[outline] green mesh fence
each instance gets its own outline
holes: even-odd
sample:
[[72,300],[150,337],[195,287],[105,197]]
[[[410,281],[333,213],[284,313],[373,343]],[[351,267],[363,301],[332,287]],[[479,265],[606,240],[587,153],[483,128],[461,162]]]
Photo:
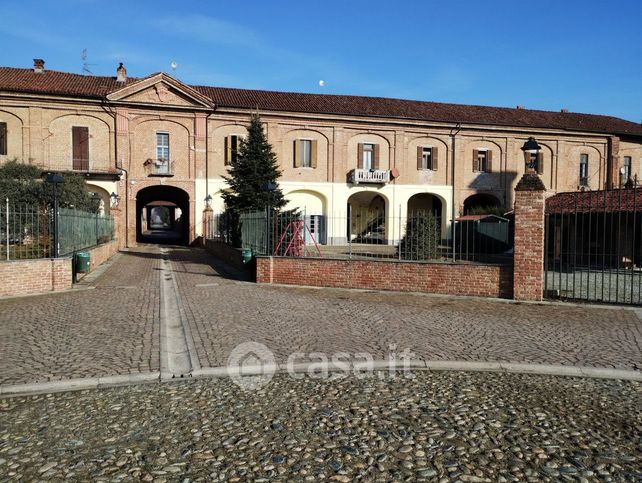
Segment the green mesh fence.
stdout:
[[58,223],[59,255],[63,256],[110,241],[114,238],[114,224],[112,216],[103,216],[96,214],[73,209],[60,208],[59,212]]

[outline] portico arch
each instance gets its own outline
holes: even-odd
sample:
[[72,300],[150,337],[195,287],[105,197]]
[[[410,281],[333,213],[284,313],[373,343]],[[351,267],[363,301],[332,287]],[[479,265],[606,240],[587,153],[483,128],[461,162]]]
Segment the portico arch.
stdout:
[[154,185],[139,190],[136,196],[136,239],[138,243],[168,243],[185,245],[189,243],[190,216],[190,201],[188,193],[177,187],[165,185]]

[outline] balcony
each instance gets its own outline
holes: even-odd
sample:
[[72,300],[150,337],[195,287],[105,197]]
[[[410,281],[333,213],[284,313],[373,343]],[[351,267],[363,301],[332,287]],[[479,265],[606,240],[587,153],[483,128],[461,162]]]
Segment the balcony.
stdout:
[[157,159],[147,159],[144,164],[148,176],[157,177],[170,177],[174,176],[173,169],[173,160]]
[[354,169],[349,172],[349,182],[355,184],[388,184],[391,180],[391,176],[390,171],[386,170],[364,169]]
[[117,168],[109,160],[95,160],[75,160],[61,161],[57,160],[43,161],[35,160],[28,163],[36,166],[43,171],[62,172],[74,172],[84,174],[88,179],[105,180],[116,180],[120,178],[121,171]]

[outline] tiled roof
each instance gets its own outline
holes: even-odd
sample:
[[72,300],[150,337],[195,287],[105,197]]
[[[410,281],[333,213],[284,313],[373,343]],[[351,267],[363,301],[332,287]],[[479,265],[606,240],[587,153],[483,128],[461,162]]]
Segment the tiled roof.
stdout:
[[560,193],[550,197],[546,201],[546,213],[553,214],[559,214],[588,213],[588,212],[599,213],[635,212],[642,213],[642,187],[637,188],[609,190],[605,191],[589,191]]
[[[336,115],[363,116],[456,123],[491,125],[531,128],[543,128],[636,136],[642,136],[642,125],[614,117],[600,115],[453,104],[374,97],[339,95],[295,93],[201,86],[191,86],[221,107]],[[123,87],[114,77],[89,76],[53,71],[37,74],[31,69],[0,67],[0,91],[24,92],[97,98],[101,98]],[[141,79],[129,77],[125,85],[130,85]]]
[[50,71],[46,70],[42,73],[36,73],[31,69],[23,69],[7,67],[0,67],[0,91],[5,91],[62,95],[95,98],[101,98],[114,91],[137,82],[138,78],[128,78],[125,84],[117,82],[115,77],[110,77],[87,75],[81,75],[56,71]]

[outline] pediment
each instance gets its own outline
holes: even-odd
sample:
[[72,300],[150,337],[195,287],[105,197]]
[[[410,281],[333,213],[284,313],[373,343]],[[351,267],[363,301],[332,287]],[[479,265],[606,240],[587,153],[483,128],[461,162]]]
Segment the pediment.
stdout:
[[169,107],[198,108],[205,108],[210,109],[214,107],[212,101],[189,86],[163,73],[161,73],[141,80],[119,90],[111,93],[106,97],[111,101],[118,101],[119,103],[149,105],[161,105]]

